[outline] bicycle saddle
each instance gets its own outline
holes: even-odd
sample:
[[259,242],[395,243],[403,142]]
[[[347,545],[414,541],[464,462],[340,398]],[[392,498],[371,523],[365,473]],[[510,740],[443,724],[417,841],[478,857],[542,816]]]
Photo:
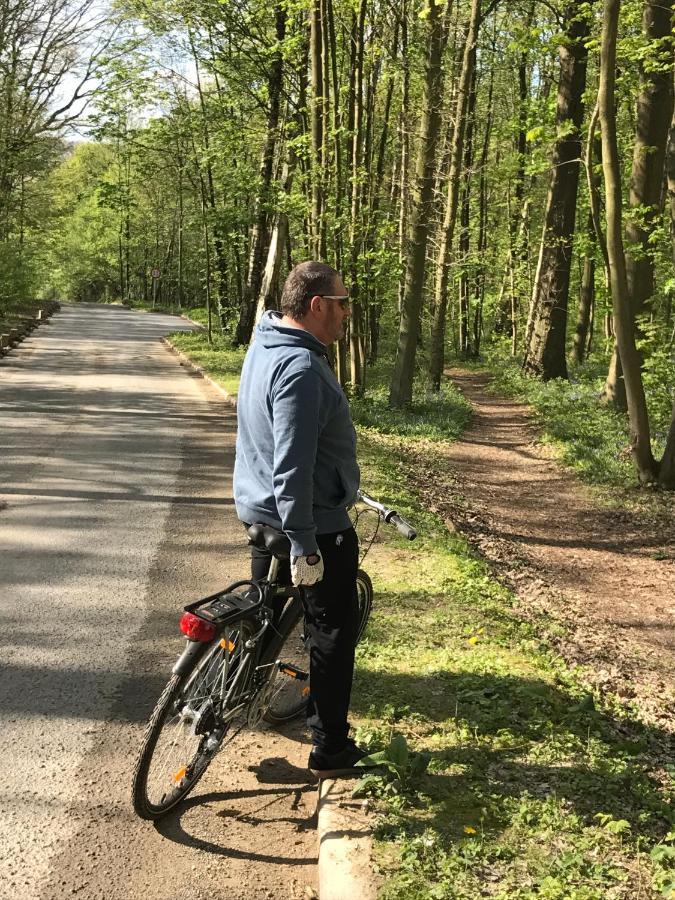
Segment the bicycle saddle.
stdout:
[[262,549],[266,549],[274,556],[278,559],[283,560],[290,558],[291,544],[287,536],[281,531],[271,526],[257,523],[250,526],[247,530],[250,544]]

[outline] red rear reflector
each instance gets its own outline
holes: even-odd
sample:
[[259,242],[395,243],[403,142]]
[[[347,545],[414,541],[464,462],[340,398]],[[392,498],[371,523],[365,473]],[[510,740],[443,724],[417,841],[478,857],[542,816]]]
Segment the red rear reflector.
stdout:
[[215,636],[216,632],[216,628],[213,624],[206,621],[187,611],[182,617],[179,624],[180,629],[189,640],[205,642],[212,640]]

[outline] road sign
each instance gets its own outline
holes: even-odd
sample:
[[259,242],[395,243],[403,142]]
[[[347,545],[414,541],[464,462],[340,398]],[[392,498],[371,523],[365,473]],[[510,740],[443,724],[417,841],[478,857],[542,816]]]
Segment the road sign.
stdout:
[[153,279],[159,279],[161,276],[161,272],[159,268],[153,268],[151,272],[151,275]]

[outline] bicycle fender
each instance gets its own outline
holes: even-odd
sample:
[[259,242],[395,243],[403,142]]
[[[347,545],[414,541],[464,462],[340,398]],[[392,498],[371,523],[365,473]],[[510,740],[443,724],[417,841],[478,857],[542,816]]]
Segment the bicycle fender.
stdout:
[[172,674],[180,676],[189,673],[204,653],[207,647],[210,646],[210,642],[190,641],[188,640],[185,648],[172,669]]

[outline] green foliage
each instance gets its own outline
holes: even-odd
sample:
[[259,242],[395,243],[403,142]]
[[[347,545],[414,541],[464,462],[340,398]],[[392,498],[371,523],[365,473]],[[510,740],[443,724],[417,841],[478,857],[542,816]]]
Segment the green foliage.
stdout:
[[647,397],[650,420],[657,447],[664,444],[670,423],[675,395],[675,344],[670,343],[667,324],[645,318],[637,323],[643,338],[637,343],[644,356],[643,381]]
[[[215,320],[211,346],[209,345],[206,333],[202,331],[175,333],[169,336],[172,343],[198,365],[230,394],[235,397],[238,390],[240,373],[246,348],[232,349],[231,339],[219,332]],[[204,312],[191,309],[190,315],[196,321],[204,320]]]
[[109,147],[99,144],[82,143],[76,146],[73,151],[54,172],[50,179],[51,215],[45,231],[47,240],[46,263],[43,274],[44,289],[65,299],[91,301],[111,300],[119,297],[119,273],[118,266],[119,222],[105,202],[106,192],[110,186],[109,180],[114,167],[114,155]]
[[35,272],[32,260],[25,258],[17,241],[8,241],[0,243],[0,314],[10,309],[18,302],[31,296],[35,282]]
[[367,795],[382,797],[393,795],[401,795],[411,790],[415,780],[426,772],[430,759],[430,753],[411,753],[404,735],[394,731],[387,746],[382,750],[370,754],[358,762],[356,766],[378,769],[378,773],[365,775],[356,785],[353,792],[354,797]]
[[675,897],[675,831],[671,831],[649,852],[654,865],[653,887],[664,897],[670,900]]

